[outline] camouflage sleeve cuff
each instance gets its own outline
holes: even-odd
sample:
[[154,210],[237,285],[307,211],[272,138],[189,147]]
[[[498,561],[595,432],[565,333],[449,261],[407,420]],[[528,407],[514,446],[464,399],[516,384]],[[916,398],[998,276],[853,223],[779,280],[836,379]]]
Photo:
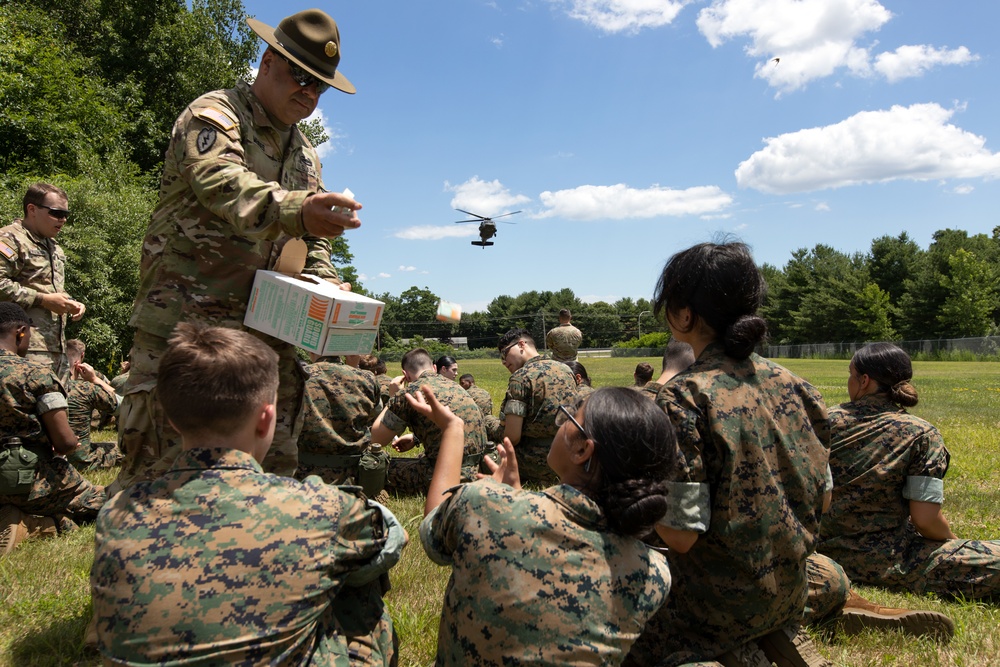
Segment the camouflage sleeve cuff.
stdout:
[[708,484],[702,483],[678,482],[669,482],[668,487],[668,508],[666,513],[659,524],[678,530],[693,531],[699,533],[704,533],[708,531],[711,515],[710,497]]
[[58,392],[45,393],[37,399],[37,413],[41,415],[56,409],[64,409],[68,407],[67,399],[62,393]]
[[510,415],[523,418],[527,416],[527,406],[524,402],[517,400],[508,400],[505,405],[504,410],[504,415]]
[[279,223],[283,231],[287,234],[294,237],[299,238],[303,237],[306,233],[302,211],[302,207],[307,197],[315,193],[309,191],[289,191],[279,205]]
[[831,468],[828,462],[826,468],[824,484],[823,493],[832,492],[834,485]]
[[902,494],[905,499],[915,501],[942,504],[944,500],[943,489],[943,480],[938,478],[918,476],[908,476],[905,483]]
[[396,433],[402,433],[407,427],[407,425],[400,417],[390,410],[386,410],[382,418],[382,425]]
[[450,556],[441,552],[436,549],[435,530],[434,522],[440,519],[439,514],[443,505],[443,503],[434,508],[422,521],[419,527],[419,535],[425,552],[431,561],[438,565],[444,566],[448,566],[452,565],[452,560]]
[[366,564],[348,574],[344,580],[346,585],[353,586],[360,586],[370,583],[389,570],[398,563],[403,549],[408,542],[408,536],[401,523],[388,508],[374,501],[369,500],[368,504],[381,512],[386,540],[381,551]]

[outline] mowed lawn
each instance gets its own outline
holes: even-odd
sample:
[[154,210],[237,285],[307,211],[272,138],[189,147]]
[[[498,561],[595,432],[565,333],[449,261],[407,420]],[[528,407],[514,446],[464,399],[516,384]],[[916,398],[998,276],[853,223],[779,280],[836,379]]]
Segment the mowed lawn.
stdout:
[[[956,534],[964,538],[1000,539],[1000,362],[916,362],[914,383],[922,401],[912,412],[938,425],[953,457],[945,486],[945,512]],[[100,662],[83,648],[83,634],[90,615],[88,579],[92,555],[93,527],[85,527],[76,533],[51,540],[26,542],[0,563],[0,665],[92,665]],[[872,633],[852,638],[817,636],[821,651],[839,666],[911,665],[974,666],[1000,665],[1000,606],[897,594],[874,588],[859,588],[863,595],[888,606],[931,608],[951,615],[959,631],[947,647],[894,634]],[[440,608],[449,571],[430,562],[420,547],[417,528],[422,515],[423,498],[394,498],[389,504],[410,531],[411,541],[400,564],[392,572],[393,587],[386,598],[401,638],[401,666],[425,666],[433,661]],[[831,406],[846,400],[847,361],[785,360],[784,364],[816,385]],[[583,358],[595,386],[631,384],[633,367],[642,360],[659,367],[659,359]],[[499,408],[509,376],[498,360],[459,360],[460,373],[470,372],[494,396],[494,410]],[[109,482],[116,474],[112,471],[90,476],[99,483]],[[390,365],[390,373],[399,372],[398,365]]]

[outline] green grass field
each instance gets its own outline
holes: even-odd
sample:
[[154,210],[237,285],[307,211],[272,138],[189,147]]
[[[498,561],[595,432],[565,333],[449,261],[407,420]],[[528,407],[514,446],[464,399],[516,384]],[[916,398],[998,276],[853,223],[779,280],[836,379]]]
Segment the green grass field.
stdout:
[[[92,555],[93,527],[85,527],[76,533],[51,540],[26,542],[0,563],[0,666],[99,664],[95,656],[85,651],[82,639],[90,614],[88,579]],[[938,425],[953,456],[947,480],[945,512],[957,536],[978,539],[1000,539],[1000,362],[915,362],[915,383],[922,401],[912,412]],[[884,605],[914,608],[932,608],[951,615],[959,629],[955,638],[947,647],[898,635],[875,633],[849,638],[817,637],[821,651],[836,664],[850,667],[927,665],[964,667],[1000,665],[1000,607],[896,594],[873,588],[860,588],[862,594]],[[411,543],[392,574],[393,588],[386,598],[401,637],[402,666],[424,666],[433,660],[440,606],[449,571],[431,563],[422,551],[417,534],[423,503],[421,498],[393,499],[389,505],[410,531]],[[818,387],[830,405],[846,400],[847,361],[789,360],[785,364]],[[658,367],[657,359],[583,359],[595,386],[631,384],[634,365],[646,360]],[[459,373],[472,372],[480,385],[491,392],[497,410],[505,390],[508,374],[497,360],[461,360]],[[112,480],[114,471],[90,476],[100,484]]]

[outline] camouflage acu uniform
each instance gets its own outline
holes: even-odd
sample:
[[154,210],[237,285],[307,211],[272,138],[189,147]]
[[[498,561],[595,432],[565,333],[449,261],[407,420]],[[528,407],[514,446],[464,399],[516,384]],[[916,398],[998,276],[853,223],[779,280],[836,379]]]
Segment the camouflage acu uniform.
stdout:
[[882,395],[874,394],[830,410],[831,436],[830,463],[834,481],[833,502],[822,523],[819,551],[836,559],[852,579],[869,584],[922,593],[928,592],[974,598],[1000,595],[1000,541],[932,540],[920,536],[909,519],[909,500],[943,504],[943,481],[949,465],[949,453],[938,430],[928,422],[909,414]]
[[484,480],[460,487],[424,519],[419,531],[425,551],[435,563],[452,567],[439,628],[436,665],[443,666],[534,664],[539,665],[619,665],[648,619],[666,599],[672,580],[665,558],[637,540],[610,533],[598,505],[569,485],[557,485],[537,494]]
[[101,512],[97,522],[91,584],[99,649],[106,660],[115,664],[219,664],[388,665],[393,655],[392,622],[382,602],[380,580],[398,559],[406,534],[387,510],[311,476],[303,482],[264,473],[251,455],[232,449],[195,449],[182,452],[166,475],[154,481],[137,484],[113,498]]
[[818,540],[822,498],[828,486],[828,456],[829,428],[826,408],[817,390],[787,370],[754,354],[741,362],[725,356],[718,343],[706,348],[694,365],[668,382],[656,399],[672,420],[687,466],[669,488],[675,500],[662,522],[669,527],[701,533],[689,553],[667,553],[675,583],[669,601],[649,623],[633,649],[629,664],[670,666],[714,658],[768,633],[801,623],[807,600],[807,560]]
[[523,417],[522,439],[515,449],[522,481],[541,483],[552,483],[558,479],[545,462],[551,442],[558,429],[554,422],[560,405],[572,405],[576,402],[577,388],[574,376],[565,364],[535,356],[525,362],[523,366],[511,375],[505,397],[500,409],[500,419],[491,421],[494,430],[489,434],[497,442],[502,442],[504,431],[504,420],[507,414]]
[[414,458],[393,457],[387,476],[386,490],[400,495],[414,495],[427,493],[441,443],[441,430],[431,420],[412,409],[405,398],[405,393],[416,394],[422,386],[429,385],[439,401],[463,420],[465,433],[462,481],[474,480],[483,457],[487,452],[487,440],[480,410],[466,391],[457,383],[428,369],[407,386],[406,392],[401,392],[391,399],[382,418],[382,425],[399,435],[408,427],[424,448],[424,455]]
[[113,467],[119,463],[122,457],[116,443],[106,442],[92,443],[90,437],[93,412],[96,410],[102,417],[111,415],[116,411],[119,401],[117,395],[109,395],[104,388],[87,381],[70,379],[69,383],[68,408],[68,418],[70,426],[79,441],[79,447],[66,457],[78,470],[87,470]]
[[571,324],[561,324],[549,330],[546,336],[546,346],[550,350],[552,359],[561,362],[577,361],[577,351],[583,340],[582,332]]
[[109,383],[119,396],[124,395],[124,388],[129,376],[128,371],[111,379]]
[[38,302],[39,295],[65,292],[65,254],[54,239],[38,236],[23,227],[19,219],[13,223],[0,229],[0,300],[16,303],[24,309],[33,322],[27,358],[44,363],[53,369],[58,377],[66,379],[69,371],[65,353],[65,328],[68,316],[54,313],[42,307]]
[[54,517],[59,532],[66,532],[75,528],[76,522],[93,520],[106,499],[103,487],[96,487],[86,480],[62,457],[55,456],[39,417],[52,410],[66,409],[67,405],[63,386],[50,369],[38,363],[26,360],[4,350],[0,350],[0,432],[5,437],[15,436],[20,438],[24,447],[39,457],[31,489],[27,494],[0,495],[0,505],[14,505],[27,514]]
[[[300,209],[307,196],[322,190],[319,158],[300,130],[277,126],[245,82],[232,89],[212,92],[194,101],[176,121],[165,158],[158,202],[143,243],[140,283],[130,324],[137,329],[131,353],[131,368],[120,413],[119,443],[126,458],[118,482],[124,486],[141,479],[151,479],[164,472],[179,452],[180,439],[162,417],[156,402],[156,369],[174,325],[180,321],[200,321],[213,325],[241,328],[255,273],[272,266],[289,237],[304,237],[310,248],[305,272],[339,283],[330,259],[330,241],[306,236]],[[274,441],[264,468],[282,474],[293,475],[297,465],[295,444],[304,381],[292,346],[251,330],[279,354],[278,422]]]
[[486,390],[476,385],[472,385],[466,390],[480,409],[484,417],[492,416],[493,410],[493,402],[491,394]]
[[298,442],[299,462],[295,477],[301,479],[312,474],[318,475],[328,484],[352,484],[357,482],[359,460],[370,444],[370,427],[382,409],[379,386],[373,374],[344,364],[321,360],[305,367],[310,376],[306,381],[304,394],[303,423]]

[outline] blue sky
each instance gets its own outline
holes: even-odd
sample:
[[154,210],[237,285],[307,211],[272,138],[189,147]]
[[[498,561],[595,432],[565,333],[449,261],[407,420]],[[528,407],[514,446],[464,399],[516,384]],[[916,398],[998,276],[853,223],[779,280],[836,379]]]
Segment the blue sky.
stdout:
[[[340,69],[359,89],[355,96],[332,90],[322,96],[318,112],[333,139],[320,148],[327,189],[351,189],[362,204],[362,226],[348,237],[366,288],[398,294],[416,284],[470,311],[483,309],[496,295],[569,288],[585,301],[649,297],[666,258],[682,248],[731,233],[750,244],[758,261],[783,266],[794,250],[823,243],[845,252],[867,251],[873,238],[905,232],[926,248],[934,231],[948,227],[989,234],[1000,222],[1000,56],[995,35],[1000,13],[997,0],[942,2],[938,0],[535,0],[520,2],[366,0],[324,6],[340,25],[343,55]],[[479,233],[455,207],[490,216],[520,210],[486,250],[470,245]],[[308,6],[250,0],[247,11],[270,25]]]

